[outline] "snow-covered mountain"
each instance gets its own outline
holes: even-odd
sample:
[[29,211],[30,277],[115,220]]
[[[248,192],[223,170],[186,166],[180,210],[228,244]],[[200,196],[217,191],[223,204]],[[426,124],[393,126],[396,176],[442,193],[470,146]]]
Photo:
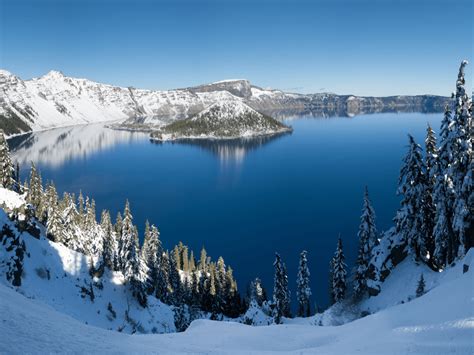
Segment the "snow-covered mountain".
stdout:
[[235,99],[216,102],[210,106],[189,119],[180,120],[167,125],[152,133],[152,139],[159,140],[173,140],[186,138],[201,139],[199,138],[229,139],[243,137],[251,137],[282,133],[292,131],[290,128],[270,117],[258,112],[239,100]]
[[288,93],[278,90],[263,89],[253,85],[247,80],[226,80],[210,84],[181,89],[161,91],[119,87],[66,76],[58,71],[52,71],[41,77],[28,80],[24,80],[5,70],[0,70],[0,126],[8,135],[51,128],[96,122],[113,121],[126,121],[133,124],[161,125],[177,120],[191,117],[213,104],[230,99],[239,99],[257,111],[266,113],[277,110],[318,110],[322,108],[346,114],[356,114],[360,112],[381,111],[385,109],[394,109],[425,110],[435,108],[442,108],[447,98],[432,96],[399,96],[387,98],[359,97],[346,95],[324,94],[307,95]]

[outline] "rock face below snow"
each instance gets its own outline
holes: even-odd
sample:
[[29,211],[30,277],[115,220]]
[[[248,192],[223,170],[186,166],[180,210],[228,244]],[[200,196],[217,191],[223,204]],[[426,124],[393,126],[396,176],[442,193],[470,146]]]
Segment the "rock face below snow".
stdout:
[[292,129],[272,118],[256,111],[242,102],[237,100],[217,102],[189,119],[177,121],[161,128],[151,134],[152,140],[198,139],[203,138],[224,139],[259,136],[290,132]]

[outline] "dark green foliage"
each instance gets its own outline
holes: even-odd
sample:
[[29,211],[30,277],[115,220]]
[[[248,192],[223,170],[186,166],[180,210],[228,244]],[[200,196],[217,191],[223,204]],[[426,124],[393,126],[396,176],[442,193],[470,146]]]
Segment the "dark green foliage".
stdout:
[[425,292],[425,283],[424,278],[422,273],[419,280],[416,291],[416,297],[418,297],[422,296]]

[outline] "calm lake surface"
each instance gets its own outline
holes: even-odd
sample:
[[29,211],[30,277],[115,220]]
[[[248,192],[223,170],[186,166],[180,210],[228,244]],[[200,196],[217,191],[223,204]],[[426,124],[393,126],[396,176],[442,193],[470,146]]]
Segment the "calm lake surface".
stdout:
[[389,229],[400,199],[395,194],[401,161],[406,150],[408,132],[423,146],[427,122],[438,132],[442,114],[389,113],[345,117],[321,118],[305,117],[285,120],[295,129],[292,134],[248,141],[217,142],[213,141],[155,144],[150,142],[146,134],[110,130],[101,125],[95,125],[56,129],[15,138],[10,141],[14,159],[21,163],[23,179],[32,160],[40,168],[44,181],[53,179],[59,192],[68,191],[78,194],[80,190],[96,200],[98,215],[104,207],[110,210],[114,219],[117,212],[123,210],[124,200],[129,199],[135,220],[141,233],[146,219],[159,226],[164,247],[171,248],[181,240],[198,255],[203,245],[215,261],[220,254],[234,270],[241,293],[245,293],[247,282],[257,276],[262,278],[269,294],[272,290],[274,252],[280,252],[287,266],[293,298],[299,254],[304,249],[308,251],[314,302],[322,306],[327,305],[327,285],[328,263],[334,252],[338,235],[342,235],[348,266],[353,266],[357,250],[357,234],[364,187],[368,185],[375,211],[379,230]]

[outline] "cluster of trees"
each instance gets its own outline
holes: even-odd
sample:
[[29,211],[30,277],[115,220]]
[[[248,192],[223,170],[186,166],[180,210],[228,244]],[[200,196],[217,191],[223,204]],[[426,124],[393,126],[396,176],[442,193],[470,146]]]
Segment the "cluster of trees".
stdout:
[[203,247],[199,259],[195,259],[194,252],[181,242],[170,251],[163,249],[158,228],[146,222],[143,242],[140,246],[138,229],[134,223],[129,201],[125,205],[123,214],[118,213],[113,224],[109,211],[102,211],[100,221],[96,219],[95,201],[83,196],[81,192],[78,197],[66,192],[59,199],[54,183],[48,183],[44,188],[41,175],[33,163],[31,169],[29,179],[22,184],[18,182],[19,175],[11,162],[6,141],[2,132],[0,132],[0,145],[1,179],[3,187],[26,193],[26,201],[32,206],[35,218],[45,225],[48,238],[53,241],[61,243],[71,249],[88,256],[90,274],[96,277],[102,277],[106,269],[121,272],[136,299],[143,307],[147,307],[147,295],[153,295],[165,303],[177,306],[186,306],[196,312],[200,311],[211,312],[213,318],[224,316],[235,317],[242,313],[244,306],[239,293],[232,268],[226,265],[223,258],[219,257],[217,262],[212,261]]
[[[87,197],[66,193],[60,199],[52,182],[43,187],[40,174],[32,164],[29,182],[19,183],[19,169],[12,164],[4,135],[0,131],[0,183],[3,187],[26,193],[27,202],[33,207],[36,218],[46,226],[48,237],[90,257],[90,274],[100,277],[106,269],[121,272],[139,303],[146,308],[148,295],[153,295],[162,301],[179,307],[179,314],[185,324],[184,306],[193,312],[208,311],[215,320],[222,315],[234,317],[245,311],[248,302],[262,306],[265,302],[269,307],[276,323],[280,323],[282,318],[291,316],[291,295],[289,290],[287,269],[279,254],[276,254],[273,296],[270,302],[259,278],[249,284],[247,300],[243,301],[238,292],[232,269],[226,266],[222,257],[213,263],[203,247],[198,261],[188,247],[180,243],[170,251],[163,249],[158,228],[147,222],[141,247],[128,200],[122,214],[118,214],[113,224],[108,210],[102,211],[100,222],[96,220],[95,202]],[[464,255],[474,244],[474,187],[472,101],[465,89],[464,69],[468,62],[463,61],[459,70],[453,111],[447,105],[441,127],[439,145],[432,127],[428,126],[424,153],[413,137],[409,135],[409,145],[400,174],[398,193],[403,197],[395,218],[395,235],[402,241],[406,251],[436,270],[440,270]],[[353,278],[353,295],[356,300],[365,295],[371,284],[377,277],[377,249],[383,236],[377,232],[374,211],[366,187],[358,233],[359,247]],[[330,263],[329,278],[330,303],[342,302],[347,296],[347,269],[340,236],[335,253]],[[298,306],[297,315],[304,318],[311,315],[311,293],[307,251],[302,251],[299,261],[296,292]],[[417,294],[424,293],[424,280],[421,276]]]
[[421,148],[415,141],[413,137],[409,135],[409,148],[401,170],[399,192],[402,197],[401,206],[395,218],[396,231],[403,239],[409,248],[409,252],[435,269],[441,269],[463,256],[474,243],[474,171],[472,145],[473,136],[472,117],[472,101],[465,89],[464,69],[468,62],[463,61],[460,67],[456,87],[454,113],[447,105],[441,126],[440,141],[438,145],[432,128],[428,125],[424,157]]

